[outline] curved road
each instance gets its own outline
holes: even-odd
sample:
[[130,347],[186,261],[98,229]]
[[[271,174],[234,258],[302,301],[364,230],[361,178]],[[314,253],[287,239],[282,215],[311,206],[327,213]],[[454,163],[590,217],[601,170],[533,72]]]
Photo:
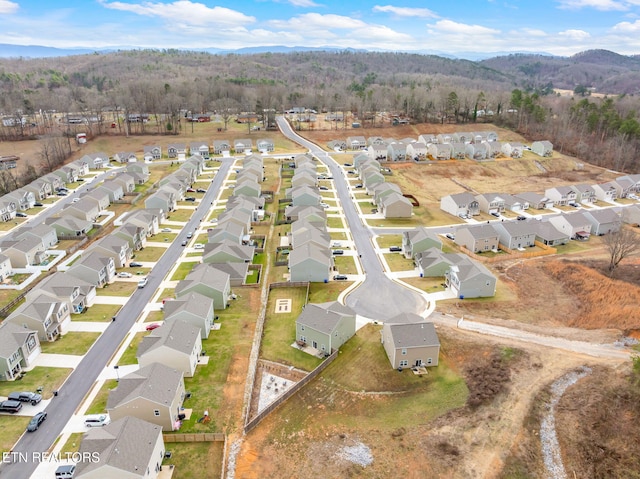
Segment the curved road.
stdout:
[[371,241],[372,233],[371,229],[363,223],[351,199],[351,193],[344,175],[344,170],[323,150],[315,144],[297,135],[286,120],[281,116],[276,119],[282,133],[291,140],[309,149],[312,154],[328,167],[334,179],[335,187],[357,250],[361,256],[360,260],[365,274],[365,281],[346,297],[346,304],[358,314],[370,319],[384,321],[401,313],[414,313],[422,315],[427,308],[427,302],[422,295],[395,282],[387,277],[378,258]]
[[[42,453],[48,451],[97,379],[150,300],[164,277],[182,253],[181,241],[186,239],[187,231],[195,231],[210,209],[203,206],[213,202],[234,159],[222,159],[220,168],[199,205],[204,205],[197,209],[181,232],[156,264],[148,276],[148,285],[143,289],[137,289],[119,312],[116,321],[111,323],[90,349],[78,366],[70,375],[59,391],[58,396],[53,398],[45,410],[48,414],[47,419],[36,433],[24,434],[14,447],[12,456],[3,459],[0,469],[0,478],[17,479],[28,479],[34,472],[39,463],[33,460],[33,453]],[[26,456],[26,461],[20,460]]]

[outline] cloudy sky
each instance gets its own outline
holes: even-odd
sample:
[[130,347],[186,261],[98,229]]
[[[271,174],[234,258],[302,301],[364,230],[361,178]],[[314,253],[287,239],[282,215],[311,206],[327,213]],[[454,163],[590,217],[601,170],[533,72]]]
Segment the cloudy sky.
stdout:
[[442,1],[430,0],[390,3],[356,0],[148,0],[0,0],[0,43],[49,46],[63,48],[77,47],[92,48],[128,47],[171,48],[189,49],[204,48],[234,49],[257,46],[349,47],[376,50],[407,51],[436,51],[455,55],[464,52],[545,52],[558,55],[570,55],[587,49],[602,48],[625,54],[640,54],[640,0],[456,0]]

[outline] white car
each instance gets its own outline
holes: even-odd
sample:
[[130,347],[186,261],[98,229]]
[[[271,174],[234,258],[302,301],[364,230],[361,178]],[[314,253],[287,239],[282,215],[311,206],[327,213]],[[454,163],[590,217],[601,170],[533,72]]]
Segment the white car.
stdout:
[[148,277],[147,279],[146,277],[138,281],[138,283],[137,287],[139,288],[143,288],[147,285],[148,281]]
[[118,272],[118,277],[121,278],[131,278],[134,276],[131,273],[127,272],[120,272],[119,274]]
[[326,203],[322,202],[321,201],[320,206],[325,209],[326,209],[330,207],[330,205]]
[[197,243],[193,245],[194,249],[204,249],[205,245],[201,243]]
[[172,229],[170,228],[162,228],[160,231],[164,233],[168,233],[172,232]]

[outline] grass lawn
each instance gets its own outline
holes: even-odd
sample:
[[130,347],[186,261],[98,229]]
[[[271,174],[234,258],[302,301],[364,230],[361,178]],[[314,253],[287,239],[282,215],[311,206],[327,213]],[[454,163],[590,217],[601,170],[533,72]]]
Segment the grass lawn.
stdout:
[[139,251],[135,252],[135,261],[144,262],[158,261],[162,255],[166,252],[166,248],[158,247],[145,247],[144,249]]
[[2,289],[4,290],[0,290],[0,304],[5,305],[17,297],[22,293],[22,291],[16,290],[6,290]]
[[[190,273],[193,268],[199,262],[181,262],[175,271],[171,279],[172,281],[185,279],[188,274]],[[161,297],[166,297],[165,295]]]
[[260,273],[256,270],[249,270],[245,279],[246,284],[254,284],[258,283],[258,273]]
[[118,362],[119,366],[129,365],[138,363],[136,356],[137,350],[139,345],[143,338],[149,334],[149,332],[145,331],[136,333],[127,347],[122,356]]
[[84,321],[110,321],[113,316],[121,309],[121,305],[95,304],[80,314],[75,314],[71,316],[71,320]]
[[[190,219],[194,212],[193,210],[181,209],[177,209],[170,213],[169,220],[173,221],[182,222],[186,222]],[[172,228],[176,228],[176,226],[171,226]]]
[[388,235],[382,235],[378,236],[375,240],[380,248],[388,248],[391,246],[402,246],[402,234],[390,234]]
[[330,234],[331,240],[340,241],[344,241],[348,239],[348,237],[346,233],[342,232],[331,232]]
[[222,472],[223,442],[167,443],[165,445],[165,449],[173,453],[171,458],[163,460],[164,470],[168,464],[175,466],[171,479],[190,479],[203,476],[203,471],[207,471],[206,477],[220,477]]
[[161,293],[159,297],[162,299],[165,298],[175,298],[175,288],[165,288]]
[[43,353],[56,354],[83,355],[87,352],[100,335],[100,333],[80,332],[71,331],[62,336],[57,340],[53,342],[45,342],[41,343],[41,348]]
[[36,391],[37,388],[42,387],[43,391],[42,395],[44,399],[50,399],[53,395],[53,391],[58,390],[68,376],[73,371],[67,368],[35,367],[33,370],[26,372],[23,379],[13,382],[0,382],[0,395],[6,396],[10,392],[18,390],[32,391]]
[[338,268],[338,272],[342,274],[357,274],[356,264],[354,258],[350,256],[336,256],[334,259],[335,266]]
[[3,452],[12,450],[14,445],[25,431],[28,424],[32,417],[24,416],[2,415],[0,421],[2,425],[2,435],[3,439],[0,439],[0,450]]
[[409,278],[402,278],[402,281],[408,284],[428,293],[432,293],[446,290],[446,288],[442,285],[445,281],[444,277],[411,277]]
[[202,251],[198,252],[194,252],[186,253],[185,257],[188,258],[192,258],[197,257],[202,258]]
[[92,403],[87,410],[85,414],[100,414],[106,412],[106,405],[108,397],[109,391],[117,386],[118,382],[114,379],[105,381],[105,382],[94,399]]
[[[270,292],[267,306],[264,333],[261,348],[261,358],[293,366],[305,370],[310,371],[322,361],[290,346],[295,340],[295,320],[301,312],[306,300],[306,288],[300,287],[298,288],[282,288],[274,289]],[[292,299],[291,313],[275,313],[276,299]]]
[[327,218],[327,228],[331,228],[340,229],[345,228],[345,226],[341,217],[331,217]]
[[401,253],[391,253],[383,255],[388,265],[391,272],[405,271],[409,271],[414,269],[413,260],[405,258]]
[[79,451],[80,446],[84,433],[72,433],[67,441],[60,451],[63,454],[67,453],[71,454]]
[[337,281],[339,282],[319,283],[311,283],[308,302],[321,303],[336,300],[341,292],[347,288],[352,282]]
[[[137,283],[131,282],[115,282],[97,290],[98,296],[131,296],[137,287]],[[136,269],[134,270],[138,271],[141,269]]]
[[565,245],[554,246],[557,250],[558,254],[568,254],[587,251],[593,247],[591,239],[590,241],[570,241]]
[[199,243],[206,244],[208,243],[208,235],[206,232],[196,236],[195,241],[195,243]]
[[158,322],[163,320],[164,319],[164,315],[162,311],[151,311],[147,316],[145,319],[145,322]]

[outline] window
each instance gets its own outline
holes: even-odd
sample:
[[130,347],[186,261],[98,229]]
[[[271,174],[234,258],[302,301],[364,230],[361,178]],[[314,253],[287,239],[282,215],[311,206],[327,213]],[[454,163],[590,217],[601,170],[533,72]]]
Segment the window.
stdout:
[[400,367],[404,367],[408,366],[408,360],[401,360],[399,364]]
[[160,410],[155,409],[154,412],[154,416],[160,416]]
[[427,358],[427,364],[432,364],[433,360],[432,362],[432,358]]
[[402,355],[407,355],[407,349],[405,348],[403,348],[401,352]]
[[301,331],[304,331],[305,329],[304,325],[301,325]]

